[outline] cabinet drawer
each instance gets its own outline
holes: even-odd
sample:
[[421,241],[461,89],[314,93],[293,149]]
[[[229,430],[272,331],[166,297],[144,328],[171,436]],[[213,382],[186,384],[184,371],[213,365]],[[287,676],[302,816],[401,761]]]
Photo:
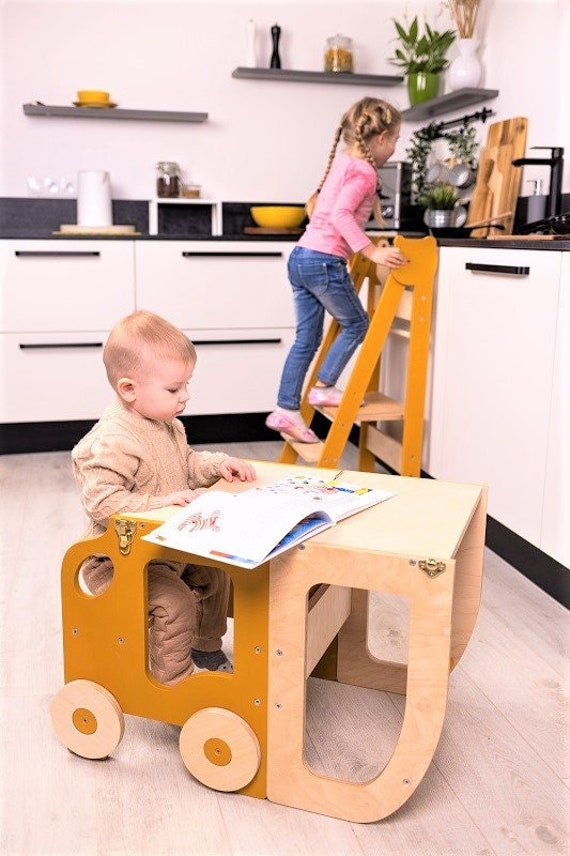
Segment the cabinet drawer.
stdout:
[[2,297],[0,307],[0,332],[28,331],[83,331],[109,329],[121,318],[134,310],[134,242],[88,241],[49,241],[0,241],[0,281],[2,285]]
[[101,352],[109,331],[94,331],[90,333],[43,333],[39,334],[21,333],[4,334],[0,336],[0,423],[57,421],[97,419],[106,405],[112,400],[113,394],[106,378]]
[[227,330],[185,330],[195,345],[198,357],[197,365],[189,386],[190,398],[185,415],[223,414],[267,412],[275,406],[278,386],[283,364],[294,339],[294,329],[268,329],[261,332],[249,329],[233,330],[230,337]]
[[286,263],[293,244],[250,242],[190,242],[164,241],[159,243],[139,242],[136,246],[136,295],[137,308],[145,308],[162,315],[179,327],[197,329],[287,327],[294,326],[293,299],[287,276]]

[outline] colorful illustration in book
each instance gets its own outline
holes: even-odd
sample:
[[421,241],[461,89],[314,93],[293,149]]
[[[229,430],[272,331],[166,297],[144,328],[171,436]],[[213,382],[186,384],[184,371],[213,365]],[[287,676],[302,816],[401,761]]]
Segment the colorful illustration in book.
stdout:
[[293,476],[275,483],[258,488],[259,491],[277,494],[297,494],[301,493],[316,501],[341,493],[349,493],[353,495],[359,495],[366,494],[370,489],[366,487],[356,488],[337,484],[334,480],[326,482],[314,478],[309,476]]

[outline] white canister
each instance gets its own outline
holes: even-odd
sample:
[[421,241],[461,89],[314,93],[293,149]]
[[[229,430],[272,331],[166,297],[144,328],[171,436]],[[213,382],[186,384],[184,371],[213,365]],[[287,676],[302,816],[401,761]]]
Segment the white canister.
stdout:
[[112,225],[112,207],[110,177],[108,172],[99,170],[83,170],[78,172],[77,191],[77,221],[78,225],[90,227],[103,227]]

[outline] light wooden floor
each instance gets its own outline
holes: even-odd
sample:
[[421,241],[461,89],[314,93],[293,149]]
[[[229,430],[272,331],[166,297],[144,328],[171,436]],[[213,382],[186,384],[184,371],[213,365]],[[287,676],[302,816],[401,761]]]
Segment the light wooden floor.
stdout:
[[[178,728],[128,716],[125,735],[112,760],[93,762],[72,755],[54,739],[48,713],[49,699],[62,685],[59,585],[59,568],[63,553],[84,531],[84,517],[70,471],[69,453],[46,453],[0,457],[2,565],[2,666],[1,769],[2,819],[0,850],[2,856],[351,856],[474,856],[568,853],[568,719],[564,701],[568,694],[568,615],[565,609],[490,552],[486,553],[484,597],[476,629],[463,660],[451,677],[449,704],[443,734],[431,768],[411,799],[396,814],[377,824],[357,825],[243,796],[210,791],[189,776],[177,748]],[[367,779],[372,773],[367,746],[387,759],[400,731],[404,699],[310,678],[307,718],[307,760],[313,767],[330,775]],[[384,604],[373,642],[379,651],[401,652],[406,635],[398,619],[401,604]],[[280,442],[223,447],[246,457],[275,460]]]

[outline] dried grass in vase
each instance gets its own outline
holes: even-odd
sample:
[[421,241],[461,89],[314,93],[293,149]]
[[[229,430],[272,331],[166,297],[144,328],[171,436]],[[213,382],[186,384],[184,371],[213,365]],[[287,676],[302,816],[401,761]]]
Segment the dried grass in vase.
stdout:
[[455,24],[460,39],[469,39],[473,38],[480,0],[444,0],[449,9]]

